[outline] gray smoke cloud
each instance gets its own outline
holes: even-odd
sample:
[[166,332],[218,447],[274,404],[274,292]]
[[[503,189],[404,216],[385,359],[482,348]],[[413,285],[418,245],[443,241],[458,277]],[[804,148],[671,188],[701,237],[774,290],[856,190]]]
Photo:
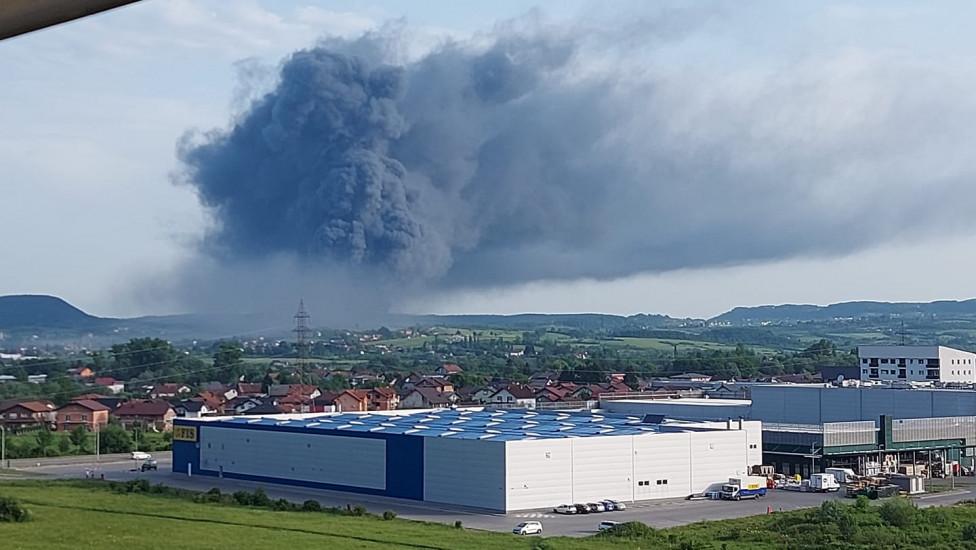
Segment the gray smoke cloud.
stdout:
[[204,245],[210,256],[232,263],[287,253],[318,269],[351,267],[388,283],[404,282],[419,289],[500,286],[541,279],[612,278],[643,272],[724,265],[800,256],[842,254],[885,242],[926,234],[973,229],[968,203],[973,169],[957,159],[974,141],[966,124],[975,103],[962,95],[943,101],[964,80],[954,72],[881,49],[809,51],[782,62],[743,64],[733,55],[680,57],[687,43],[709,44],[683,14],[652,20],[639,18],[613,29],[516,21],[466,41],[448,41],[418,58],[404,61],[397,28],[372,32],[355,41],[328,40],[283,60],[273,89],[251,103],[228,128],[190,137],[180,147],[184,181],[194,187],[216,222]]

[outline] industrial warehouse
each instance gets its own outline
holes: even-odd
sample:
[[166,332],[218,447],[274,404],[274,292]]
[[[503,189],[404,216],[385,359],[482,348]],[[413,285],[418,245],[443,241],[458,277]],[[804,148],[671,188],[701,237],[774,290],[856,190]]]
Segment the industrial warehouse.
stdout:
[[661,418],[585,412],[462,409],[442,409],[381,413],[349,413],[177,419],[173,432],[173,471],[190,475],[206,475],[344,491],[501,511],[547,508],[566,503],[606,499],[625,501],[683,497],[715,487],[761,463],[762,437],[760,422],[742,421],[710,422],[668,421]]

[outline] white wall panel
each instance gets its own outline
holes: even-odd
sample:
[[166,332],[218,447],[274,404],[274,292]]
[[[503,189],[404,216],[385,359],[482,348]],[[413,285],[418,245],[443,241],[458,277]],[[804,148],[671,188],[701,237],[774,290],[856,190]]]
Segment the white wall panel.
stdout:
[[556,504],[573,502],[572,482],[573,468],[572,439],[549,439],[540,440],[507,441],[505,447],[507,510],[513,510],[550,507]]
[[685,496],[691,494],[691,478],[689,469],[690,459],[689,433],[661,433],[633,437],[634,461],[634,499],[639,500]]
[[424,437],[424,500],[427,501],[499,510],[506,510],[505,489],[505,443],[482,440],[465,440],[446,437]]
[[386,486],[386,442],[380,439],[214,427],[201,425],[200,452],[201,468],[207,470],[349,486],[383,490]]
[[607,499],[633,501],[633,436],[609,436],[577,438],[571,439],[573,453],[572,468],[572,487],[573,491],[572,502],[589,502]]
[[691,492],[701,492],[712,486],[727,482],[729,477],[747,473],[748,458],[747,453],[747,431],[732,430],[730,431],[710,431],[690,433],[691,447],[691,459],[690,463],[691,481]]

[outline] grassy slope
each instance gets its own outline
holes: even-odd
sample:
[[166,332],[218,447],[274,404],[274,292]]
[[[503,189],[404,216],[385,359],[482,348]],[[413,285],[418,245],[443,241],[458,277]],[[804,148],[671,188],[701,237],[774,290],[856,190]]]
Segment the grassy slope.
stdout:
[[[84,486],[30,482],[0,483],[0,495],[17,497],[34,513],[34,521],[22,524],[0,524],[0,546],[6,549],[45,550],[68,549],[135,548],[226,549],[243,543],[244,547],[265,549],[324,548],[349,549],[412,548],[452,550],[469,549],[501,550],[530,549],[536,539],[504,534],[455,529],[449,526],[402,520],[385,521],[371,517],[348,517],[317,513],[277,512],[211,504],[198,504],[170,497],[129,494],[122,495]],[[573,539],[552,539],[557,549],[622,548],[626,546],[600,541],[585,541]]]

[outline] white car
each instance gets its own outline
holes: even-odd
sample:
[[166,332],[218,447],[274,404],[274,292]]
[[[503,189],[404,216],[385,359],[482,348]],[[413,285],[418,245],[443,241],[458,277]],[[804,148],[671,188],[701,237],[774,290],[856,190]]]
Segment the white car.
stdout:
[[145,452],[136,451],[131,453],[131,459],[134,460],[144,460],[142,461],[148,460],[152,458],[150,454]]
[[517,525],[512,531],[514,534],[521,535],[532,535],[537,534],[541,535],[543,532],[543,528],[541,522],[535,521],[529,521],[527,522],[523,522]]
[[617,501],[610,501],[613,505],[615,511],[622,511],[627,509],[627,507],[623,502]]
[[619,522],[613,521],[603,521],[599,523],[598,528],[599,531],[603,531],[611,529],[619,524]]
[[558,506],[553,509],[554,513],[565,514],[575,514],[578,512],[574,506],[563,504]]

